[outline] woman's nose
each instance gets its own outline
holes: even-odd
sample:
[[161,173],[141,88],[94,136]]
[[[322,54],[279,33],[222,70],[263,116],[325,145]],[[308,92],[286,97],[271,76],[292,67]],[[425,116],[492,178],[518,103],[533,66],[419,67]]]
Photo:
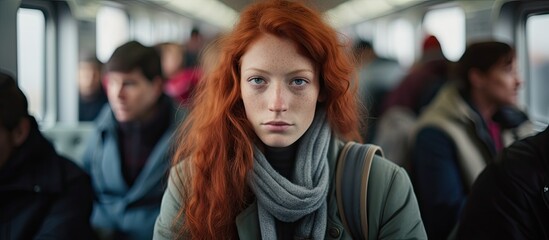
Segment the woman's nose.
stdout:
[[283,84],[278,83],[272,85],[272,88],[270,93],[268,106],[270,111],[277,112],[283,112],[287,110],[287,106],[285,92],[288,90],[285,90]]

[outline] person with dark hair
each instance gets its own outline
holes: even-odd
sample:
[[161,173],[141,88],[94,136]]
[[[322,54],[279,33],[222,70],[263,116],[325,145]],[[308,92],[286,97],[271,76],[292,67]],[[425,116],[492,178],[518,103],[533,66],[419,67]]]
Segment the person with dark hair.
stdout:
[[519,88],[522,82],[518,75],[515,53],[512,47],[505,43],[490,41],[471,44],[466,49],[458,63],[457,81],[446,84],[439,92],[433,101],[421,115],[415,128],[414,142],[411,149],[411,173],[429,238],[436,239],[446,238],[456,223],[461,209],[476,177],[501,149],[515,140],[524,137],[533,132],[525,114],[515,108]]
[[549,126],[544,131],[536,135],[516,142],[502,151],[494,163],[490,164],[479,176],[473,185],[470,195],[464,208],[457,232],[457,239],[549,239]]
[[[355,68],[346,45],[342,44],[336,31],[323,21],[321,14],[310,9],[298,1],[271,0],[255,3],[241,12],[240,19],[232,31],[221,39],[219,60],[199,87],[189,116],[180,129],[178,143],[167,189],[163,199],[161,212],[156,223],[154,239],[351,239],[351,233],[344,229],[335,194],[335,168],[338,156],[345,142],[360,139]],[[422,239],[426,237],[413,190],[406,172],[385,159],[378,156],[373,158],[369,180],[367,207],[368,231],[365,235],[370,239]]]
[[165,186],[170,156],[170,138],[185,111],[176,109],[169,97],[163,94],[163,80],[159,53],[154,48],[146,47],[135,41],[131,41],[117,48],[106,64],[107,92],[109,103],[103,110],[96,121],[96,131],[88,142],[88,147],[84,155],[83,164],[91,177],[96,196],[92,218],[92,224],[98,234],[103,238],[126,239],[151,239],[154,223],[160,209],[160,202]]
[[105,104],[107,104],[108,100],[102,84],[102,71],[103,63],[97,59],[95,55],[84,54],[79,61],[79,76],[78,80],[79,98],[79,121],[93,121],[97,116]]
[[92,233],[89,220],[92,212],[93,196],[93,190],[88,175],[73,162],[57,154],[53,146],[40,132],[36,120],[27,113],[28,104],[26,98],[13,78],[4,73],[0,72],[0,196],[0,239],[91,239]]

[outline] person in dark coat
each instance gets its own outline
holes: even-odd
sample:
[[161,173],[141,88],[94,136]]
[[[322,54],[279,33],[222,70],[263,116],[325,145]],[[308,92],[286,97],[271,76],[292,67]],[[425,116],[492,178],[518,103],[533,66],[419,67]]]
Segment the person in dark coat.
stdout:
[[0,239],[91,239],[92,234],[89,221],[92,211],[93,193],[90,180],[86,173],[71,161],[57,154],[50,142],[45,139],[38,129],[37,121],[27,113],[27,101],[24,95],[10,76],[0,73],[0,197]]
[[496,163],[489,165],[480,175],[474,185],[470,196],[464,209],[457,235],[459,239],[549,239],[549,127],[542,132],[532,137],[518,141],[504,150],[500,155]]

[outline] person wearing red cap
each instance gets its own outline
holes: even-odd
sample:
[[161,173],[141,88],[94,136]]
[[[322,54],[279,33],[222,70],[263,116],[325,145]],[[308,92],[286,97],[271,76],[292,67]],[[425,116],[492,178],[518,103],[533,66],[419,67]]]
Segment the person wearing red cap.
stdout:
[[410,109],[418,116],[424,106],[428,104],[442,84],[448,79],[448,70],[449,62],[443,54],[441,45],[437,38],[432,35],[428,35],[423,42],[423,52],[421,57],[416,64],[402,80],[398,86],[388,95],[382,107],[382,113],[395,106],[405,107]]
[[379,114],[380,118],[377,122],[376,131],[376,135],[373,142],[383,148],[386,156],[394,162],[404,167],[407,167],[407,152],[409,139],[413,126],[422,110],[433,98],[442,85],[447,81],[449,72],[448,70],[450,63],[443,55],[441,45],[435,36],[428,35],[423,42],[423,52],[422,56],[403,78],[397,86],[385,96]]

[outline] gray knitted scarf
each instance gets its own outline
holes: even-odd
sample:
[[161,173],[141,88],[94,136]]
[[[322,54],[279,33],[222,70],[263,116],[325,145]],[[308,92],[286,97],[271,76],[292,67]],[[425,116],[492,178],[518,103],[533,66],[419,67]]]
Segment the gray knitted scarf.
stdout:
[[331,135],[331,130],[327,121],[325,111],[319,108],[311,125],[302,137],[297,151],[293,183],[272,168],[261,151],[255,146],[254,153],[254,166],[249,178],[249,184],[257,199],[260,228],[263,240],[277,239],[276,233],[275,218],[284,222],[293,222],[298,221],[295,236],[317,239],[323,239],[325,234],[327,219],[327,204],[326,200],[329,183],[329,169],[327,157],[328,147]]

